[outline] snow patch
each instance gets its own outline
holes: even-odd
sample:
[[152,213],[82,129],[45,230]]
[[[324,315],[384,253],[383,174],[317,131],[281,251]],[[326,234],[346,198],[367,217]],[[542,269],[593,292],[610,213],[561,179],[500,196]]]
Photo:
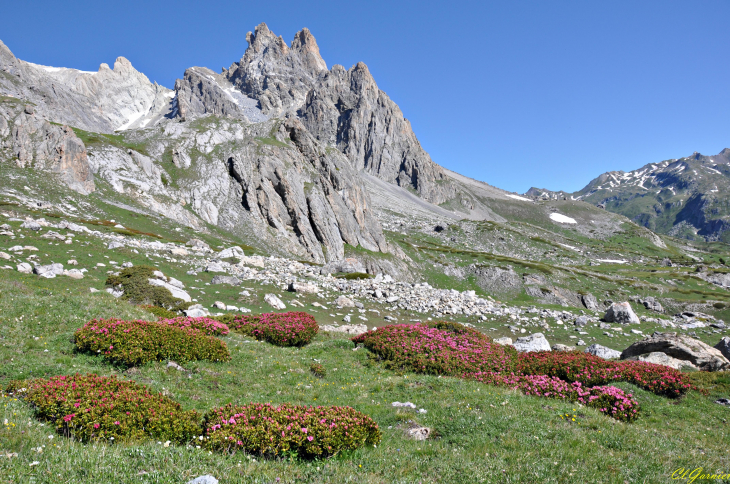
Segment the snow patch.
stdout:
[[512,194],[508,194],[510,193],[506,194],[509,197],[518,200],[531,202],[532,200],[527,198]]
[[628,261],[624,260],[603,259],[595,259],[599,262],[609,263],[624,264],[628,263]]
[[561,223],[575,224],[577,223],[575,219],[566,216],[558,213],[551,213],[549,217],[552,220]]

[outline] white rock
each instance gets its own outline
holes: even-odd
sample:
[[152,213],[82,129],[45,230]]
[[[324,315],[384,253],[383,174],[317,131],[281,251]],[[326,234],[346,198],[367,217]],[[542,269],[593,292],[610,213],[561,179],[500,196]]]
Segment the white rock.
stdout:
[[24,273],[28,274],[33,272],[33,268],[30,264],[26,263],[21,263],[17,265],[17,268],[18,272]]
[[114,240],[115,241],[111,241],[107,246],[107,249],[111,250],[113,249],[120,248],[126,246],[122,242]]
[[629,302],[624,302],[620,303],[613,303],[606,312],[604,318],[608,322],[614,322],[622,324],[639,324],[640,320],[639,319],[632,309]]
[[343,333],[348,334],[355,335],[359,335],[364,333],[368,331],[367,325],[363,324],[354,324],[350,325],[335,326],[331,325],[324,325],[320,327],[322,331]]
[[107,287],[106,292],[117,298],[121,297],[123,295],[123,291],[117,290],[113,288],[108,288]]
[[227,249],[222,250],[218,255],[219,258],[222,259],[233,257],[240,258],[244,257],[244,252],[241,248],[237,246],[232,247]]
[[59,263],[53,263],[53,264],[41,266],[36,266],[33,268],[33,272],[41,277],[48,278],[54,278],[58,275],[63,274],[64,270],[63,265]]
[[226,310],[226,304],[220,301],[216,301],[212,306],[214,308],[222,310]]
[[77,260],[73,259],[71,259],[67,261],[67,264],[73,266],[77,266],[78,264]]
[[169,251],[171,255],[180,256],[186,256],[189,254],[187,250],[182,248],[174,248]]
[[594,344],[586,348],[585,352],[601,358],[608,359],[615,359],[620,358],[621,352],[608,348],[598,344]]
[[349,298],[343,295],[339,296],[335,302],[336,305],[342,307],[355,307],[355,303]]
[[502,337],[494,340],[495,343],[502,345],[512,345],[513,343],[512,339],[508,337]]
[[319,289],[316,285],[307,283],[295,282],[289,283],[289,291],[294,292],[308,294],[318,293]]
[[148,280],[151,285],[159,286],[164,287],[170,291],[173,297],[181,299],[186,302],[191,302],[191,296],[185,291],[177,287],[162,280],[149,278]]
[[84,275],[82,272],[76,269],[71,269],[63,272],[63,275],[69,277],[73,279],[83,279]]
[[8,254],[4,252],[0,252],[0,259],[9,260],[11,259],[11,256]]
[[519,352],[551,351],[551,346],[542,333],[537,333],[527,336],[518,338],[513,345]]
[[218,484],[219,482],[216,478],[210,475],[204,475],[196,478],[192,480],[187,482],[186,484]]
[[266,294],[264,298],[264,301],[271,306],[276,309],[281,310],[286,308],[286,306],[276,295],[272,294]]

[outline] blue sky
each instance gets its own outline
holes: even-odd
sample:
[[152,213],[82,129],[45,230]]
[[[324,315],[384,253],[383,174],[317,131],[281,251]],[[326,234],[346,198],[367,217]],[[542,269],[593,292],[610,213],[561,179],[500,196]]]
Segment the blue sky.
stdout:
[[491,1],[430,3],[403,1],[334,2],[148,1],[43,1],[5,2],[0,37],[19,58],[41,64],[92,70],[123,55],[148,77],[170,88],[189,66],[205,66],[217,70],[240,59],[246,47],[245,34],[262,21],[289,43],[297,30],[307,26],[315,36],[327,65],[341,64],[348,68],[360,60],[368,65],[380,88],[399,104],[425,149],[443,166],[507,190],[525,192],[530,186],[575,191],[605,170],[632,170],[650,162],[690,155],[694,150],[711,155],[730,145],[730,89],[730,45],[726,35],[730,2],[717,0],[689,1]]

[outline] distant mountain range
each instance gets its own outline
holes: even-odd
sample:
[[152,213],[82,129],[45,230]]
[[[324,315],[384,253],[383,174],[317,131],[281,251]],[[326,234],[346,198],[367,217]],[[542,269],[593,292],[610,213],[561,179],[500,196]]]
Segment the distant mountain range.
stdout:
[[585,201],[623,215],[653,231],[683,238],[694,239],[700,238],[709,241],[730,241],[730,149],[726,148],[715,156],[706,156],[696,152],[688,157],[648,164],[631,172],[615,171],[607,172],[594,179],[581,190],[573,193],[532,188],[524,195],[536,198],[560,199],[565,198]]

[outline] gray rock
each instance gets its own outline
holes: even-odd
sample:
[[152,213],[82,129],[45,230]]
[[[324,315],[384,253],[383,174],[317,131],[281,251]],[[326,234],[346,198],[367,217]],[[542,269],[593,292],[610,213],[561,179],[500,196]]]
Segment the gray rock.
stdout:
[[219,259],[232,258],[230,257],[240,258],[245,256],[244,252],[241,248],[237,246],[233,246],[233,247],[223,250],[218,254]]
[[316,285],[307,283],[297,282],[293,282],[289,284],[288,291],[293,292],[307,294],[312,294],[316,293],[320,290]]
[[424,441],[428,439],[431,433],[431,428],[418,426],[419,427],[415,427],[409,428],[405,430],[405,434],[407,438],[417,441]]
[[627,358],[627,360],[632,360],[641,361],[673,368],[679,370],[686,367],[696,370],[698,369],[695,365],[687,361],[677,359],[660,352],[653,352],[644,355],[640,355]]
[[345,296],[340,296],[336,299],[335,303],[336,305],[344,308],[347,307],[355,307],[355,303],[349,298]]
[[113,288],[109,287],[111,288],[106,288],[106,292],[117,298],[121,297],[124,293],[123,290],[117,289],[118,288]]
[[730,360],[730,337],[725,336],[713,347],[719,350],[726,359]]
[[646,309],[660,313],[664,311],[662,305],[652,297],[647,297],[639,302],[643,304]]
[[621,352],[608,348],[598,344],[593,344],[586,348],[585,352],[604,359],[617,359],[621,357]]
[[113,249],[125,247],[125,245],[123,242],[115,240],[113,240],[107,245],[107,249],[111,250]]
[[286,306],[276,295],[272,294],[266,294],[264,297],[264,301],[272,307],[279,310],[286,309]]
[[219,482],[216,478],[210,475],[204,475],[196,478],[187,482],[186,484],[218,484]]
[[500,337],[502,338],[498,338],[494,339],[494,342],[501,345],[512,345],[513,343],[512,339],[508,337]]
[[608,322],[615,322],[621,324],[639,324],[640,320],[636,315],[628,302],[623,302],[621,303],[612,303],[606,312],[604,318]]
[[187,241],[186,245],[190,247],[195,250],[202,251],[209,251],[210,249],[209,245],[203,241],[199,239],[194,238]]
[[32,220],[28,220],[21,224],[21,228],[25,228],[29,229],[33,231],[40,231],[42,227],[41,226],[38,222]]
[[575,346],[571,346],[560,344],[556,344],[552,346],[552,351],[559,352],[565,352],[576,351],[576,347]]
[[226,272],[226,270],[222,264],[217,262],[211,262],[206,266],[205,271],[208,272]]
[[168,360],[167,368],[171,368],[176,370],[179,371],[185,371],[185,369],[174,361],[170,360],[169,362]]
[[148,281],[152,285],[163,287],[169,290],[173,297],[181,299],[186,302],[191,302],[191,296],[185,291],[161,279],[157,279],[149,278]]
[[210,312],[200,304],[195,305],[191,306],[186,310],[183,311],[187,317],[203,317],[210,316]]
[[35,266],[33,269],[33,273],[45,278],[54,278],[58,275],[62,275],[64,271],[63,265],[59,263],[53,263],[53,264],[41,266]]
[[363,324],[352,324],[350,325],[344,325],[338,326],[328,325],[324,325],[320,327],[321,330],[329,332],[336,332],[354,335],[359,335],[364,333],[368,331],[367,325]]
[[589,322],[587,316],[580,316],[574,320],[574,325],[577,327],[585,327],[588,323]]
[[717,371],[730,369],[730,361],[724,357],[721,351],[691,337],[674,333],[656,333],[635,343],[621,353],[621,360],[654,352],[660,352],[677,359],[690,362],[703,371]]
[[227,308],[226,304],[220,301],[215,301],[212,307],[222,310],[226,310]]
[[78,280],[83,279],[84,275],[80,270],[76,269],[71,269],[69,270],[64,270],[62,274],[65,276]]
[[211,285],[226,284],[234,286],[238,286],[241,284],[241,280],[234,276],[215,275],[211,281]]
[[586,308],[590,310],[598,310],[599,308],[597,299],[591,294],[589,293],[581,296],[581,301]]
[[715,403],[726,406],[730,407],[730,399],[724,398],[722,398],[717,400],[716,399]]
[[362,263],[358,259],[352,258],[341,260],[333,261],[322,267],[320,271],[323,274],[350,273],[365,273],[366,269]]
[[551,346],[542,333],[536,333],[528,336],[517,338],[513,346],[520,352],[550,351],[551,351]]
[[33,268],[34,267],[29,264],[24,262],[17,265],[17,268],[18,272],[24,273],[28,274],[33,272]]

